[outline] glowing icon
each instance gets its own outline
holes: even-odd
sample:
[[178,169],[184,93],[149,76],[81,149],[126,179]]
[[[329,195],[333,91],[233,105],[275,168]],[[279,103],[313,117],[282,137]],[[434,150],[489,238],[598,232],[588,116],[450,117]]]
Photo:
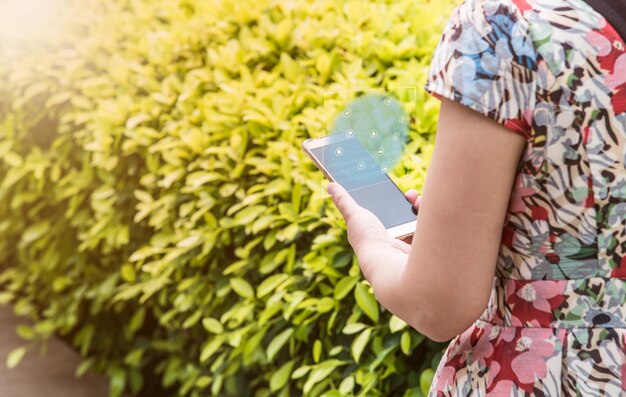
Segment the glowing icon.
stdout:
[[372,138],[376,138],[377,134],[378,136],[378,131],[376,129],[372,129],[370,133],[370,137]]
[[343,117],[346,118],[350,117],[352,113],[352,110],[349,108],[347,108],[343,113]]
[[359,170],[363,170],[365,167],[365,163],[362,161],[358,163],[358,168]]
[[380,156],[382,156],[384,153],[384,148],[379,148],[377,151],[377,155]]
[[392,137],[394,141],[397,141],[395,142],[399,141],[400,137],[400,134],[398,133],[394,133]]
[[346,136],[348,137],[352,137],[354,134],[354,130],[352,129],[350,129],[346,131]]
[[392,99],[390,97],[386,97],[384,101],[386,105],[390,105],[392,103]]
[[404,125],[405,123],[406,125],[407,120],[405,116],[401,116],[399,119],[400,124]]
[[344,151],[342,147],[337,147],[335,151],[335,155],[338,156],[338,157],[342,155]]

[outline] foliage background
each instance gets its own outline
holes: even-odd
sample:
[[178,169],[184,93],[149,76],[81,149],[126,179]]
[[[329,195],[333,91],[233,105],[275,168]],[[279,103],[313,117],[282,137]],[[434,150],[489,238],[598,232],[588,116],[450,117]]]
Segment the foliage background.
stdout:
[[[395,173],[401,188],[421,188],[433,145],[438,104],[421,90],[431,56],[452,6],[452,1],[214,0],[119,0],[104,2],[92,0],[67,4],[64,33],[49,37],[47,44],[2,43],[0,74],[0,303],[13,305],[17,313],[35,320],[35,325],[18,327],[26,345],[10,354],[7,364],[14,366],[28,349],[38,349],[42,341],[56,333],[72,343],[86,359],[77,374],[94,369],[110,376],[112,394],[192,396],[340,396],[420,396],[426,393],[444,345],[429,341],[378,306],[347,244],[343,221],[321,192],[322,176],[299,148],[304,139],[323,135],[327,118],[344,103],[324,101],[325,93],[375,89],[396,92],[412,115],[411,142]],[[416,96],[401,93],[396,87],[417,87]]]

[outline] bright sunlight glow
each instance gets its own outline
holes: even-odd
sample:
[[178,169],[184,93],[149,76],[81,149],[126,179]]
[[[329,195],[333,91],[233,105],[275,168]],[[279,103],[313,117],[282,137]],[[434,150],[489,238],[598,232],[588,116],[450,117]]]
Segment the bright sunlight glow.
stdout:
[[44,42],[59,31],[61,23],[60,23],[62,0],[0,0],[0,45],[18,45],[21,43]]

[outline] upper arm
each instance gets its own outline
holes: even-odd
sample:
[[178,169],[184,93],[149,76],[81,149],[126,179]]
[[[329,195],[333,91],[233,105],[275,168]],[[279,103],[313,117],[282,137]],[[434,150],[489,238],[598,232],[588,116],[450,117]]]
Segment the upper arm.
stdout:
[[415,312],[419,318],[416,323],[433,334],[452,337],[470,325],[485,308],[490,294],[507,209],[519,161],[527,140],[532,139],[532,120],[537,94],[537,58],[528,24],[522,13],[511,0],[465,0],[453,13],[434,54],[426,89],[443,100],[434,154],[430,164],[419,210],[419,219],[404,280],[416,286],[413,299],[421,308]]
[[417,322],[427,328],[436,325],[437,329],[419,331],[451,337],[459,333],[477,319],[486,306],[491,289],[504,221],[519,160],[526,143],[524,138],[482,115],[462,105],[443,99],[434,153],[429,169],[420,204],[417,229],[413,239],[405,280],[415,284],[421,319]]

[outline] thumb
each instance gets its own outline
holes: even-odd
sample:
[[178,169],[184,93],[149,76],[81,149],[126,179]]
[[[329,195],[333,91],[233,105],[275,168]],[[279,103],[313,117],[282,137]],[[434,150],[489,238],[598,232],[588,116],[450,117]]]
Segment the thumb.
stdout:
[[331,197],[335,205],[346,220],[347,221],[360,207],[342,186],[335,182],[328,184],[327,190]]

